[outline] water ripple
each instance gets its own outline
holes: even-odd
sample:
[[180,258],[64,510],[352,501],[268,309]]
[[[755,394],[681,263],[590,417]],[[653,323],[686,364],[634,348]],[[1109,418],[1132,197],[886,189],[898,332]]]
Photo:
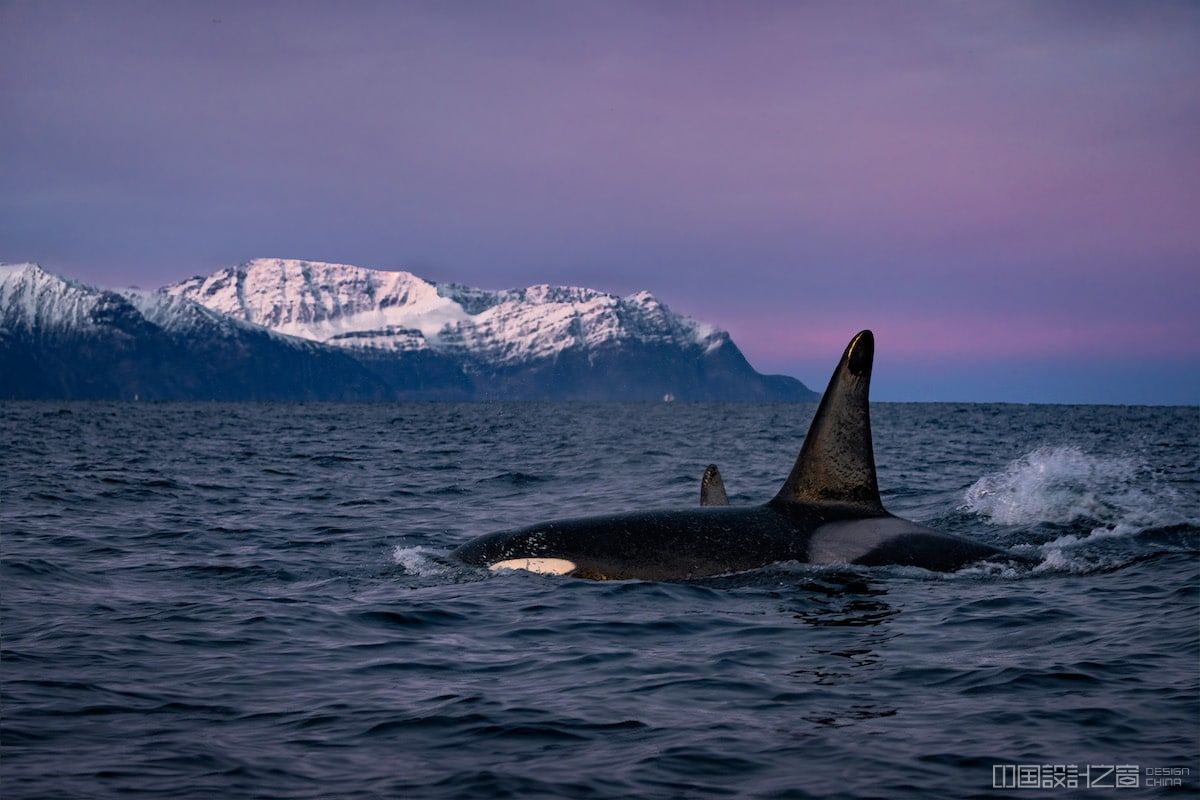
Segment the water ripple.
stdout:
[[1085,763],[1097,759],[1199,770],[1200,459],[1194,409],[882,404],[873,409],[880,478],[891,510],[946,530],[1019,550],[1040,562],[1034,570],[987,564],[945,576],[912,569],[786,564],[689,583],[593,582],[470,569],[447,558],[451,548],[477,534],[553,517],[696,503],[702,467],[716,460],[738,502],[765,502],[789,470],[812,406],[450,404],[374,405],[4,404],[0,406],[0,575],[3,797],[171,796],[176,797],[670,797],[983,796],[991,791],[992,763]]

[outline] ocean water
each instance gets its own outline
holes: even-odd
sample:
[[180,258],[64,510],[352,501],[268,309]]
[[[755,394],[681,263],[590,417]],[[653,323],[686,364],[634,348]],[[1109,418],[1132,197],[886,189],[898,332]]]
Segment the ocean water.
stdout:
[[[946,576],[913,569],[786,565],[688,583],[591,582],[514,572],[486,573],[447,561],[448,550],[475,535],[553,517],[696,504],[703,466],[719,463],[734,504],[767,501],[790,468],[814,409],[812,405],[280,405],[0,404],[0,625],[0,797],[13,798],[180,797],[746,797],[1195,796],[1200,770],[1200,413],[1196,408],[874,405],[876,455],[886,505],[900,515],[1030,555],[1035,568],[979,566]],[[1038,779],[1076,778],[1077,790],[995,789],[996,765],[1036,767]],[[1138,788],[1085,788],[1109,764]],[[1175,789],[1154,785],[1162,769],[1189,770]]]

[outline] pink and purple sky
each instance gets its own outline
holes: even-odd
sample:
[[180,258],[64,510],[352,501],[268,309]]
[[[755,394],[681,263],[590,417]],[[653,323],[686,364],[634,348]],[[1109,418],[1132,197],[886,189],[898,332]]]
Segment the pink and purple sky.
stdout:
[[104,286],[156,286],[259,256],[341,261],[494,288],[541,283],[581,284],[621,293],[648,288],[674,308],[725,327],[759,370],[790,373],[819,389],[849,335],[870,326],[878,338],[877,399],[1153,403],[1200,403],[1200,4],[1164,2],[613,2],[7,2],[0,8],[0,261],[40,261],[48,270]]

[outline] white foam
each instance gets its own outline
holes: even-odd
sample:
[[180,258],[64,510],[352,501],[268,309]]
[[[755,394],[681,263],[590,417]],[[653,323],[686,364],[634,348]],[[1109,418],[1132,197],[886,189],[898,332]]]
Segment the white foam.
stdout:
[[938,573],[938,577],[942,579],[955,579],[965,577],[982,577],[1008,579],[1019,577],[1026,568],[1016,566],[1009,562],[1001,562],[983,561],[953,572],[945,573]]
[[1179,498],[1174,490],[1158,481],[1150,470],[1133,458],[1092,455],[1072,446],[1038,448],[1009,464],[1003,471],[982,477],[966,490],[963,509],[978,514],[999,525],[1069,524],[1082,519],[1099,523],[1088,537],[1065,536],[1053,543],[1057,546],[1070,546],[1094,538],[1128,535],[1148,528],[1185,523],[1187,519],[1179,510]]
[[1112,558],[1097,560],[1097,553],[1070,552],[1102,540],[1131,536],[1152,528],[1197,523],[1189,518],[1176,491],[1162,481],[1139,460],[1131,457],[1092,455],[1072,446],[1040,447],[1008,464],[1004,470],[982,477],[965,492],[963,510],[975,513],[997,525],[1032,526],[1040,524],[1067,525],[1083,521],[1091,527],[1087,533],[1065,534],[1043,544],[1019,546],[1015,549],[1040,560],[1032,572],[1087,572],[1112,562]]
[[435,559],[436,551],[420,547],[409,547],[398,545],[392,550],[392,560],[410,574],[423,577],[441,574],[447,571],[447,567]]

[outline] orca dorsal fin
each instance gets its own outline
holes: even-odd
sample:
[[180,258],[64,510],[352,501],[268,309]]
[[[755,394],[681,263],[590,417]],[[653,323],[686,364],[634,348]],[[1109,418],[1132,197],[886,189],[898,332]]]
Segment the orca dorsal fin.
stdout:
[[874,460],[869,413],[869,388],[874,352],[873,333],[867,329],[857,334],[848,344],[824,394],[795,464],[772,503],[828,503],[852,505],[882,511]]
[[716,465],[711,463],[705,470],[702,477],[700,499],[700,506],[727,506],[729,502],[722,478]]

